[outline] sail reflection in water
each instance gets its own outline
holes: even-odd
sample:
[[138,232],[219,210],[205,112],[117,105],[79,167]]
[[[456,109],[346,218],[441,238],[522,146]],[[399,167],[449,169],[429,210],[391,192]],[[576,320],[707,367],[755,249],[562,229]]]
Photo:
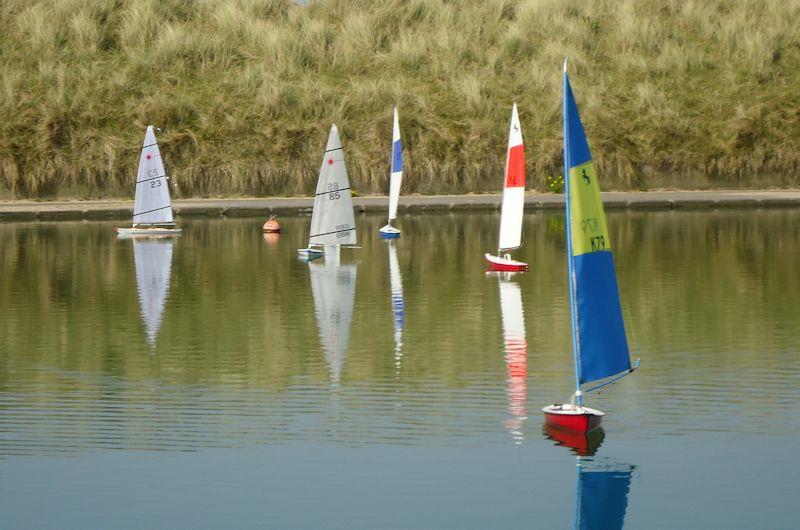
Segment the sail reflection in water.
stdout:
[[505,424],[517,444],[521,444],[524,439],[524,434],[522,428],[524,420],[527,418],[526,405],[527,390],[526,386],[527,370],[526,362],[527,348],[524,315],[521,293],[519,285],[511,279],[510,273],[499,273],[499,282],[500,304],[503,329],[506,370],[507,368],[507,386],[509,417]]
[[133,239],[133,246],[137,287],[142,319],[145,326],[148,344],[151,348],[155,348],[156,338],[162,322],[163,313],[169,288],[174,239],[170,238],[149,238],[147,239]]
[[395,370],[399,371],[401,367],[402,356],[404,318],[404,303],[402,279],[394,240],[389,239],[387,242],[389,250],[389,265],[392,309],[394,326],[394,338],[395,348],[394,352]]
[[356,264],[340,264],[339,247],[325,247],[325,263],[309,262],[309,269],[317,323],[320,337],[332,380],[335,384],[339,382],[348,347],[350,327],[353,315],[357,268]]
[[612,530],[623,529],[632,474],[635,466],[627,464],[610,464],[595,460],[578,457],[577,469],[578,473],[578,478],[576,506],[576,521],[575,528]]

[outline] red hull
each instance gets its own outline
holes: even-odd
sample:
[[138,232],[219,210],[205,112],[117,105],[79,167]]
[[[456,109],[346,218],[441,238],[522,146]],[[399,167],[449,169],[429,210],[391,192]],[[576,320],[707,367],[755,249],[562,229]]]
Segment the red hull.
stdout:
[[589,432],[599,427],[602,420],[602,416],[590,413],[578,414],[562,414],[545,412],[545,420],[548,425],[580,433],[584,433]]
[[486,254],[485,258],[489,265],[489,271],[496,272],[524,272],[528,271],[528,264],[514,260],[501,258]]

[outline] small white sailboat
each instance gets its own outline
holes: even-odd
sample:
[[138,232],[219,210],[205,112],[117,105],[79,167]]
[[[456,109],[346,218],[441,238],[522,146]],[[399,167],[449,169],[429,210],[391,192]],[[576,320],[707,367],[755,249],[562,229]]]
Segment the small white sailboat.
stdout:
[[319,174],[310,226],[308,247],[297,251],[300,258],[307,260],[319,258],[323,253],[323,248],[344,245],[355,245],[357,241],[353,206],[348,175],[338,129],[334,123],[331,128]]
[[395,369],[397,372],[400,368],[402,360],[403,333],[404,327],[404,300],[402,279],[397,254],[397,250],[393,241],[387,241],[389,252],[389,265],[391,298],[394,328],[394,338],[395,348],[394,353]]
[[521,240],[525,193],[525,163],[523,142],[519,118],[516,103],[513,103],[510,123],[506,165],[504,175],[504,186],[502,198],[501,213],[497,256],[486,253],[485,258],[489,264],[489,271],[522,272],[529,270],[527,264],[511,258],[510,251],[521,247]]
[[524,439],[522,427],[527,415],[526,409],[527,389],[527,344],[523,305],[520,287],[516,282],[510,279],[510,274],[502,274],[499,278],[499,286],[500,304],[504,343],[509,417],[505,424],[516,444],[521,444]]
[[396,219],[403,172],[402,149],[397,108],[398,107],[394,107],[393,120],[393,130],[389,200],[389,205],[388,220],[387,224],[379,229],[380,237],[388,239],[399,238],[401,231],[392,225],[392,221]]
[[[563,113],[566,215],[567,261],[573,356],[576,388],[570,403],[549,405],[543,408],[546,423],[561,428],[581,432],[587,432],[600,427],[604,412],[583,405],[583,392],[591,392],[614,382],[638,368],[638,361],[632,368],[622,314],[610,240],[595,168],[567,74],[567,63],[565,59],[563,70]],[[582,385],[605,380],[584,391]]]
[[355,298],[357,265],[351,264],[342,265],[339,260],[338,247],[326,247],[324,263],[308,263],[316,317],[320,339],[329,368],[332,382],[338,385],[347,352]]
[[159,236],[180,235],[181,229],[176,227],[174,222],[168,182],[159,148],[154,133],[154,128],[151,124],[146,130],[137,174],[132,228],[116,228],[120,237]]
[[174,242],[172,238],[163,237],[146,239],[138,238],[133,240],[133,247],[137,287],[142,320],[145,326],[148,343],[152,350],[155,346],[156,338],[162,322],[162,318],[170,284],[171,264]]

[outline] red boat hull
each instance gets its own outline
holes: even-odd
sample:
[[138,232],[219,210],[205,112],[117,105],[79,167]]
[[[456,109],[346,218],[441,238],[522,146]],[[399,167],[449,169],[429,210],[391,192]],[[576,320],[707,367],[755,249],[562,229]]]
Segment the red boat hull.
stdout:
[[603,414],[588,408],[585,413],[577,413],[574,411],[564,411],[556,410],[555,407],[546,407],[544,410],[546,424],[556,427],[580,433],[589,432],[601,426]]
[[525,263],[510,259],[501,258],[488,254],[484,257],[489,264],[489,271],[496,272],[524,272],[528,271],[528,265]]

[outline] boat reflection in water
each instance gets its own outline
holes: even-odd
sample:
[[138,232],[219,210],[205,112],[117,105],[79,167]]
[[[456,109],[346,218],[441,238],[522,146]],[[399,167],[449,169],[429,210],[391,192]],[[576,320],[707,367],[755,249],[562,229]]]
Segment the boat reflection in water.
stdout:
[[357,265],[353,264],[342,265],[340,261],[340,246],[325,246],[325,263],[312,262],[308,263],[316,317],[320,338],[333,383],[338,384],[348,349],[349,335],[353,314],[355,294]]
[[148,342],[151,350],[155,350],[156,338],[162,323],[163,313],[169,288],[174,239],[169,237],[159,238],[133,238],[133,247],[138,295],[142,319],[144,323]]
[[613,462],[602,458],[593,458],[603,441],[604,435],[602,427],[587,433],[581,433],[562,429],[548,425],[544,425],[544,434],[560,446],[568,447],[577,457],[577,477],[574,528],[612,530],[623,529],[632,475],[635,466]]
[[394,239],[386,239],[389,251],[389,264],[390,278],[391,298],[394,328],[394,339],[395,347],[394,351],[395,373],[398,373],[401,367],[402,360],[402,356],[404,317],[404,303],[402,279],[397,255],[397,251]]
[[526,357],[527,353],[527,348],[523,304],[519,285],[511,279],[512,273],[498,273],[500,303],[504,342],[509,417],[505,423],[507,429],[517,444],[521,444],[524,439],[523,424],[527,417],[526,408],[527,389],[526,385],[527,373]]

